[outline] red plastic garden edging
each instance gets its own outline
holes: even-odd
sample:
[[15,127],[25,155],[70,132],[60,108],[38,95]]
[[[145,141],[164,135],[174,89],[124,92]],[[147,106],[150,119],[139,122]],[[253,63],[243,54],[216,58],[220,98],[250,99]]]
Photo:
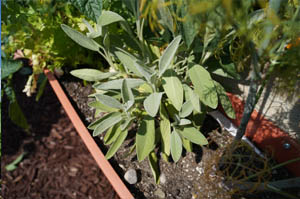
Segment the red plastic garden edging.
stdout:
[[87,129],[76,112],[65,93],[64,92],[59,83],[55,77],[52,72],[45,68],[44,72],[48,79],[50,84],[62,105],[67,114],[74,126],[81,138],[95,160],[97,164],[121,199],[132,199],[134,198],[123,182],[103,154],[100,149],[97,145]]
[[[276,126],[262,115],[255,110],[254,110],[247,126],[245,136],[258,146],[259,148],[272,154],[277,162],[281,163],[298,158],[300,157],[300,144],[281,129]],[[232,103],[234,109],[236,113],[236,119],[231,121],[237,126],[239,125],[243,114],[244,106],[244,102],[234,95],[229,93],[227,93]],[[286,168],[293,174],[298,177],[300,176],[300,160],[286,165]]]

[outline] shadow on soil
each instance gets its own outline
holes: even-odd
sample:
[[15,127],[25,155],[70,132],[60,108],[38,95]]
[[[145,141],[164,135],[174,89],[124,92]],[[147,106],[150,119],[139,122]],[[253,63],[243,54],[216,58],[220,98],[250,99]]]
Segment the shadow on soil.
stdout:
[[[4,93],[2,104],[2,142],[4,143],[2,146],[2,155],[13,155],[17,153],[21,148],[28,152],[35,152],[34,140],[37,140],[49,135],[49,130],[51,129],[51,125],[57,121],[61,117],[62,113],[60,113],[60,104],[50,86],[47,82],[44,92],[42,96],[38,102],[35,101],[35,95],[28,97],[22,91],[26,83],[28,77],[15,73],[13,79],[13,84],[16,95],[17,100],[25,116],[30,127],[30,131],[28,133],[18,126],[12,122],[8,116],[8,112],[9,102],[6,95]],[[42,124],[47,128],[40,128],[42,121],[47,121],[47,124]],[[46,120],[42,118],[48,118]]]

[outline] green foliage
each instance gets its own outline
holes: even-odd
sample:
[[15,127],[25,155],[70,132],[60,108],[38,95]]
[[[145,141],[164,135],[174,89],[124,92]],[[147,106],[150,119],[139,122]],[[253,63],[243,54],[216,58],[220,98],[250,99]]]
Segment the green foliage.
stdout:
[[1,79],[3,79],[16,72],[22,67],[22,62],[20,61],[13,61],[5,59],[1,59]]
[[17,100],[15,92],[13,88],[12,81],[13,74],[18,71],[19,71],[22,66],[22,62],[21,61],[11,60],[7,59],[6,56],[1,56],[1,84],[5,94],[6,95],[8,100],[9,100],[8,113],[9,118],[11,119],[13,123],[27,131],[29,130],[29,125],[24,114],[21,109]]
[[5,166],[5,169],[8,171],[12,171],[16,169],[18,164],[21,162],[26,154],[24,151],[23,153],[18,156],[14,161],[9,164]]
[[[136,37],[125,19],[115,12],[103,10],[96,26],[100,34],[93,38],[88,36],[91,32],[84,35],[64,25],[61,26],[71,38],[79,44],[89,49],[97,51],[109,62],[113,75],[94,70],[86,69],[75,70],[70,73],[75,76],[90,81],[95,81],[94,87],[97,93],[93,95],[96,100],[88,105],[102,112],[108,112],[105,116],[90,124],[89,128],[94,130],[93,135],[96,136],[106,131],[104,138],[104,144],[111,145],[106,157],[111,158],[125,139],[132,122],[137,122],[136,141],[135,146],[138,160],[142,162],[147,156],[156,180],[159,181],[156,166],[157,162],[154,151],[158,144],[162,144],[162,152],[167,156],[171,155],[175,162],[180,159],[183,147],[192,152],[192,143],[205,146],[208,142],[199,130],[201,124],[197,126],[193,124],[194,113],[206,112],[200,106],[208,105],[215,109],[218,104],[218,93],[214,83],[208,71],[203,67],[194,63],[193,52],[186,47],[185,43],[181,43],[182,35],[176,35],[162,51],[155,44],[145,40],[142,33],[144,20],[139,17],[136,18]],[[107,44],[106,40],[113,36],[118,40],[118,44]],[[114,32],[116,23],[120,25],[121,30]],[[222,97],[222,101],[228,100],[226,105],[230,104],[229,99]],[[124,37],[130,37],[131,42],[127,41]],[[136,43],[134,49],[132,43]],[[135,11],[137,16],[139,11]]]
[[94,21],[94,22],[98,22],[97,21],[101,14],[102,8],[102,0],[69,0],[75,7],[79,9],[81,13],[82,13],[87,17]]
[[[96,91],[95,97],[96,102],[100,102],[99,108],[103,111],[102,105],[113,109],[103,117],[90,125],[96,135],[108,129],[107,137],[114,153],[124,137],[114,145],[120,135],[120,126],[122,132],[128,130],[132,121],[138,124],[136,135],[136,151],[139,162],[148,157],[153,170],[154,157],[150,157],[159,143],[164,156],[171,156],[175,162],[180,159],[183,146],[187,151],[192,151],[192,144],[204,145],[208,142],[199,130],[204,117],[207,111],[221,105],[229,117],[235,118],[235,114],[224,88],[213,79],[212,73],[231,78],[241,78],[237,71],[247,68],[257,75],[256,81],[265,81],[261,78],[263,73],[268,77],[282,62],[281,55],[287,52],[285,46],[300,33],[298,26],[292,29],[291,23],[297,25],[299,16],[296,11],[299,7],[290,2],[281,9],[275,1],[266,4],[254,0],[244,1],[207,0],[193,1],[172,0],[168,3],[163,0],[156,1],[124,1],[134,17],[135,27],[118,13],[111,11],[103,11],[96,26],[98,30],[93,30],[85,35],[76,33],[79,37],[73,37],[69,34],[76,42],[83,46],[96,51],[106,59],[110,66],[110,71],[117,74],[97,81],[93,86]],[[150,29],[156,32],[144,34],[144,29]],[[89,37],[95,31],[97,36]],[[112,157],[113,153],[108,156]]]
[[[33,76],[28,83],[27,87],[30,88],[26,95],[30,95],[37,90],[37,75],[43,72],[43,68],[47,67],[51,69],[59,68],[63,66],[72,66],[74,67],[79,64],[93,65],[94,67],[101,66],[96,61],[95,53],[92,52],[80,47],[65,34],[60,27],[61,23],[72,24],[73,28],[79,28],[83,31],[86,29],[82,21],[83,17],[76,9],[76,8],[66,1],[50,0],[44,1],[1,1],[1,24],[2,50],[11,58],[17,50],[22,50],[23,57],[30,59],[33,70]],[[92,5],[92,1],[88,1],[87,7],[93,8],[94,13],[96,8],[96,7]],[[102,1],[95,1],[95,4]],[[101,14],[97,11],[99,16]]]

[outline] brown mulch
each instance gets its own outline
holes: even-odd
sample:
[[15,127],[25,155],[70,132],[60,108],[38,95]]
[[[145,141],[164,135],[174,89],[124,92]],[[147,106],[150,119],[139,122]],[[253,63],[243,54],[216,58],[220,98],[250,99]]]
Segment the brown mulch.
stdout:
[[[2,106],[2,132],[3,136],[1,168],[2,187],[1,189],[3,198],[34,199],[51,199],[79,199],[118,198],[118,197],[81,140],[50,87],[51,86],[47,85],[44,95],[39,102],[34,102],[34,97],[28,98],[21,93],[19,88],[16,87],[18,100],[28,120],[32,127],[29,135],[10,121],[6,110],[8,103],[4,96]],[[24,159],[14,171],[6,171],[5,166],[17,158],[23,152],[28,152]],[[26,85],[19,82],[20,85]]]

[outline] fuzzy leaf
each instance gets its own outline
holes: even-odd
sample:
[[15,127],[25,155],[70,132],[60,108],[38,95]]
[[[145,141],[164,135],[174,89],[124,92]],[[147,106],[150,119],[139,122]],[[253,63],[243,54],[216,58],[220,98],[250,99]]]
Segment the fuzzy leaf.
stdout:
[[119,110],[119,109],[112,108],[103,104],[99,101],[91,101],[93,102],[89,102],[88,105],[88,106],[96,109],[101,110],[101,112],[115,112]]
[[185,125],[191,124],[191,121],[187,119],[180,119],[180,121],[178,125],[182,126]]
[[162,142],[162,150],[165,154],[170,155],[170,150],[171,134],[171,130],[170,121],[165,119],[160,121],[160,130]]
[[119,136],[121,132],[121,130],[120,125],[115,125],[111,127],[106,133],[103,139],[104,140],[104,144],[107,145],[109,145],[113,143]]
[[133,117],[129,118],[127,118],[121,125],[121,129],[122,131],[128,128],[132,122],[133,122],[135,118]]
[[163,85],[164,91],[165,91],[167,96],[171,101],[175,108],[179,111],[180,111],[182,106],[183,100],[183,87],[180,80],[178,78],[175,73],[172,69],[168,69],[164,75],[163,80]]
[[104,26],[117,22],[125,22],[125,19],[123,17],[116,13],[111,11],[106,11],[104,9],[98,21],[98,25],[103,26]]
[[199,96],[201,101],[206,105],[214,109],[217,107],[218,103],[218,98],[216,89],[214,85],[214,83],[208,71],[201,66],[195,64],[188,69],[189,76],[194,86],[195,90],[195,91]]
[[117,109],[123,109],[123,107],[121,103],[119,101],[112,97],[106,95],[100,94],[96,94],[95,96],[97,100],[101,102],[103,104],[109,107]]
[[208,142],[204,135],[199,131],[196,128],[192,127],[186,127],[184,128],[183,129],[183,130],[176,129],[176,131],[177,131],[184,137],[190,141],[196,144],[203,145],[209,144],[208,143]]
[[122,120],[122,117],[120,112],[115,112],[111,114],[110,117],[109,117],[101,122],[101,123],[98,124],[96,128],[95,128],[93,132],[93,136],[97,136],[99,135],[108,129]]
[[182,138],[183,147],[187,150],[185,151],[192,152],[192,147],[193,149],[192,145],[193,146],[191,142],[183,137]]
[[148,96],[144,101],[144,107],[147,112],[150,116],[155,117],[158,111],[160,106],[161,100],[163,93],[161,92],[159,93],[153,93]]
[[122,86],[121,91],[122,95],[123,103],[127,103],[129,101],[133,101],[134,103],[134,98],[131,88],[129,87],[126,79],[124,79],[122,83]]
[[64,24],[62,24],[61,27],[63,30],[70,38],[83,47],[94,51],[98,51],[100,47],[100,46],[97,42],[92,39],[89,38],[85,35],[79,32]]
[[162,150],[165,154],[170,155],[170,151],[171,133],[171,126],[167,112],[163,104],[161,104],[160,109],[160,115],[161,119],[160,124],[160,130],[162,142]]
[[190,101],[186,101],[182,106],[181,112],[179,114],[180,117],[183,118],[184,118],[190,115],[193,111],[193,106],[191,101],[189,100]]
[[176,162],[180,159],[182,152],[182,141],[180,137],[176,131],[174,129],[171,135],[171,154],[174,161],[175,162]]
[[146,82],[151,82],[151,79],[152,73],[149,69],[148,71],[146,67],[142,65],[142,63],[137,61],[137,62],[134,63],[135,68],[139,71],[139,73],[148,81]]
[[160,176],[159,172],[158,159],[155,153],[156,152],[151,152],[148,157],[149,163],[149,165],[150,167],[155,180],[155,183],[158,184],[159,182],[159,176]]
[[77,70],[73,70],[69,73],[72,73],[70,74],[78,78],[88,81],[98,81],[109,78],[110,77],[118,73],[104,73],[98,70],[94,69],[75,69]]
[[100,123],[114,114],[113,112],[111,113],[109,113],[102,117],[94,121],[90,124],[89,125],[87,128],[91,130],[94,130]]
[[172,61],[179,46],[179,44],[181,40],[181,36],[180,35],[173,39],[173,40],[168,46],[160,58],[159,63],[159,76],[160,78],[169,67]]
[[142,76],[135,66],[134,65],[135,61],[136,63],[136,58],[128,53],[123,51],[124,50],[118,50],[120,51],[116,51],[115,53],[118,58],[127,70],[131,71],[132,72],[137,75],[137,76],[142,77]]
[[200,100],[198,95],[191,89],[189,89],[188,92],[189,98],[191,102],[194,109],[195,110],[198,112],[201,112]]
[[230,100],[227,95],[225,90],[218,82],[214,81],[214,83],[216,87],[217,92],[220,100],[220,102],[224,110],[228,117],[232,118],[233,119],[237,118],[236,117],[235,112],[233,108]]
[[146,158],[153,149],[155,145],[155,132],[154,119],[151,117],[147,115],[146,115],[141,122],[141,123],[138,129],[136,137],[136,148],[138,160],[140,162]]
[[[101,83],[99,83],[92,86],[96,89],[103,90],[118,89],[120,90],[122,86],[122,83],[123,79],[115,79],[117,80],[112,80],[107,82]],[[132,89],[133,88],[137,87],[145,83],[145,81],[141,79],[126,78],[127,83],[128,87]]]
[[108,160],[109,159],[115,154],[122,144],[126,138],[128,134],[127,130],[126,130],[122,132],[121,133],[116,140],[111,146],[105,156]]

